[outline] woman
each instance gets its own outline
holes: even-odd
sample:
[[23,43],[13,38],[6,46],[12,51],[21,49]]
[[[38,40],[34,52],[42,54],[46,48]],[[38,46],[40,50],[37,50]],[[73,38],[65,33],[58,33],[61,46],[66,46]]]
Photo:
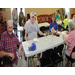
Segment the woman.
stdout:
[[19,20],[20,27],[23,23],[24,25],[23,21],[24,23],[24,15],[22,11],[22,8],[20,8]]
[[34,15],[35,13],[35,21],[38,23],[37,17],[35,12]]
[[[68,43],[68,50],[65,50],[64,53],[67,55],[70,56],[71,53],[75,45],[75,35],[74,34],[75,34],[75,27],[74,24],[72,22],[69,23],[68,28],[69,28],[69,36],[65,39],[65,36],[63,35],[63,38],[65,43]],[[75,52],[72,54],[72,58],[75,58]],[[68,62],[69,63],[69,62]],[[69,65],[70,65],[70,64]]]
[[50,36],[52,33],[51,30],[53,27],[55,30],[55,32],[53,34],[56,34],[58,31],[58,26],[56,21],[55,20],[55,14],[52,14],[51,21],[49,28],[49,32]]
[[26,29],[26,24],[27,26],[28,22],[30,22],[30,14],[27,14],[27,20],[24,26],[24,29]]
[[65,19],[63,20],[64,26],[64,30],[68,28],[68,22],[67,13],[65,16]]
[[61,20],[58,10],[55,15],[55,19],[56,21],[60,21]]

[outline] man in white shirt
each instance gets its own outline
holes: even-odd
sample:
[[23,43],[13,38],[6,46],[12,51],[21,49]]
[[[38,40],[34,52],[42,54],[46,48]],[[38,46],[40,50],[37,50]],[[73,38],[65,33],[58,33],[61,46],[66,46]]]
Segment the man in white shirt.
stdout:
[[14,8],[13,13],[13,26],[14,30],[16,33],[17,36],[17,28],[18,16],[17,8]]

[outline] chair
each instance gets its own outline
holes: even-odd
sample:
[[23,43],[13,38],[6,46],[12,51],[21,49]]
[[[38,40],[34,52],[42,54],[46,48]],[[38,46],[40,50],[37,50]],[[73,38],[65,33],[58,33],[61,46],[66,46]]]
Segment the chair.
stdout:
[[[12,68],[12,60],[11,62],[12,58],[8,56],[4,56],[3,58],[0,58],[0,67],[4,67],[3,64],[9,65],[7,64],[11,63],[10,64]],[[3,63],[4,64],[1,63],[2,61]]]
[[51,58],[53,62],[53,65],[56,65],[56,67],[58,63],[62,61],[62,66],[63,64],[63,59],[62,52],[64,45],[63,44],[59,46],[55,48],[54,48],[53,52],[53,56]]
[[53,49],[50,49],[46,50],[46,51],[42,53],[42,58],[40,58],[41,67],[52,67],[53,65],[53,61],[52,63],[51,57],[53,53]]
[[[74,47],[70,55],[71,56],[66,55],[67,59],[69,60],[67,61],[71,61],[71,66],[72,68],[72,63],[74,63],[75,61],[75,59],[72,58],[72,53],[75,52],[75,47]],[[66,63],[65,68],[67,65]]]
[[[46,30],[45,26],[43,26],[39,29],[44,33],[45,29]],[[39,37],[45,37],[42,35],[38,34]]]

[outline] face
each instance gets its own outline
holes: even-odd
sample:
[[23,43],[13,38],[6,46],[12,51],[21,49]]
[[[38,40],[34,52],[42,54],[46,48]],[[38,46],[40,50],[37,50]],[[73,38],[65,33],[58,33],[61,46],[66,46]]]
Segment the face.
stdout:
[[9,35],[11,36],[13,32],[13,26],[12,22],[8,22],[7,29]]
[[57,11],[57,15],[58,17],[58,13]]
[[52,19],[53,23],[55,21],[55,17],[53,15]]
[[35,19],[35,17],[31,17],[31,22],[34,23]]
[[20,9],[21,11],[22,13],[22,8]]

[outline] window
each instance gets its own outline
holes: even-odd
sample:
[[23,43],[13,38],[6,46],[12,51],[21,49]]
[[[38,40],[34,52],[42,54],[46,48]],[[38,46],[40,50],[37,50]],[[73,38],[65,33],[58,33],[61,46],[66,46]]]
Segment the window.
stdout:
[[65,14],[67,14],[69,20],[70,18],[70,8],[65,8]]

